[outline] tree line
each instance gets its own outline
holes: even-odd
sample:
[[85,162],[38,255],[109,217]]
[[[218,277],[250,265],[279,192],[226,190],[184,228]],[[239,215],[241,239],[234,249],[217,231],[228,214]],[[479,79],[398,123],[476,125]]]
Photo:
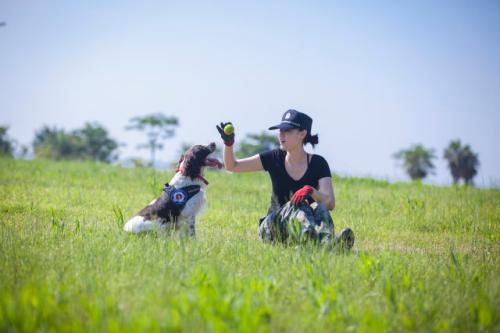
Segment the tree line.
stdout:
[[[82,128],[69,131],[59,128],[45,125],[36,131],[31,146],[34,157],[56,160],[92,160],[110,163],[119,159],[118,148],[124,145],[112,138],[104,127],[96,122],[86,122]],[[125,130],[142,132],[146,137],[145,142],[139,144],[136,148],[150,150],[150,165],[154,165],[157,153],[164,148],[164,141],[174,137],[176,129],[179,125],[179,119],[174,116],[167,116],[161,113],[155,113],[131,118]],[[278,144],[275,136],[263,132],[259,134],[249,134],[240,142],[236,153],[239,158],[255,154],[271,149],[277,148]],[[8,135],[8,126],[0,126],[0,155],[13,157],[17,150],[18,155],[25,156],[30,148],[20,145]],[[193,144],[183,142],[180,148],[180,155]],[[215,153],[222,154],[220,149]]]
[[[57,160],[70,159],[86,159],[110,163],[119,159],[118,148],[123,145],[110,137],[108,132],[103,126],[96,122],[84,123],[83,128],[70,131],[54,127],[44,126],[35,132],[32,148],[35,157]],[[167,116],[161,113],[155,113],[143,116],[131,118],[125,130],[139,131],[144,133],[146,137],[145,142],[138,145],[137,149],[148,149],[150,153],[150,166],[155,164],[157,152],[164,148],[163,141],[175,137],[175,130],[179,125],[179,119],[174,116]],[[458,140],[452,140],[443,153],[443,157],[447,162],[454,184],[459,183],[461,179],[466,185],[472,185],[479,166],[478,154],[473,152],[469,145],[464,145]],[[434,150],[425,148],[422,144],[417,144],[399,151],[392,156],[397,160],[402,161],[402,166],[412,180],[419,180],[434,172],[434,166],[433,161],[436,157]],[[236,150],[236,156],[240,158],[249,156],[280,147],[275,136],[264,131],[256,134],[248,134],[239,143]],[[20,155],[26,155],[28,147],[18,145],[16,141],[8,136],[8,126],[0,126],[0,155],[13,156],[17,146]],[[190,143],[181,143],[180,154],[190,147]],[[136,160],[134,164],[144,165]],[[217,150],[216,154],[221,155],[221,151]]]

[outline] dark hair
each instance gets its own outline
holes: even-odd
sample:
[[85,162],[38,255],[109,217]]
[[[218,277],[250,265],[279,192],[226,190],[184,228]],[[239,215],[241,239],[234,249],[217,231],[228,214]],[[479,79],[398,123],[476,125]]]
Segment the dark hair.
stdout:
[[318,134],[312,135],[308,132],[306,137],[303,142],[303,145],[309,143],[312,145],[313,149],[317,143],[318,144],[319,141]]

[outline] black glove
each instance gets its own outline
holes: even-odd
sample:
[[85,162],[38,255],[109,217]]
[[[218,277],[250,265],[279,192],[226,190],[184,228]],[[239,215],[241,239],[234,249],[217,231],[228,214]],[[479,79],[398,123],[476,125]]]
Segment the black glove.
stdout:
[[230,122],[225,123],[221,122],[219,127],[218,124],[216,127],[221,136],[222,140],[223,140],[225,145],[227,146],[231,146],[234,144],[234,140],[235,136],[234,132],[230,134],[226,134],[224,131],[225,126],[229,124],[232,125],[232,123]]

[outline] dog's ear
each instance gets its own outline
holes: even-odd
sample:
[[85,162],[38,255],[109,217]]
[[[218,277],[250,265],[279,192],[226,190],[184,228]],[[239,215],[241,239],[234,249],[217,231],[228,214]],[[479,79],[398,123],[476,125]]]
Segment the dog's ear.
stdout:
[[185,160],[183,162],[183,175],[189,177],[193,179],[199,176],[201,171],[201,165],[197,158],[191,153],[190,154],[186,154]]

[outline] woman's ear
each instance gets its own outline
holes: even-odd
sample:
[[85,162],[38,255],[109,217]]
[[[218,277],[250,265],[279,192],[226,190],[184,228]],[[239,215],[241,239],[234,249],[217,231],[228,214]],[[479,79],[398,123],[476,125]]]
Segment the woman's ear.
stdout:
[[307,136],[307,130],[305,129],[301,130],[300,129],[299,134],[301,139],[304,140]]

